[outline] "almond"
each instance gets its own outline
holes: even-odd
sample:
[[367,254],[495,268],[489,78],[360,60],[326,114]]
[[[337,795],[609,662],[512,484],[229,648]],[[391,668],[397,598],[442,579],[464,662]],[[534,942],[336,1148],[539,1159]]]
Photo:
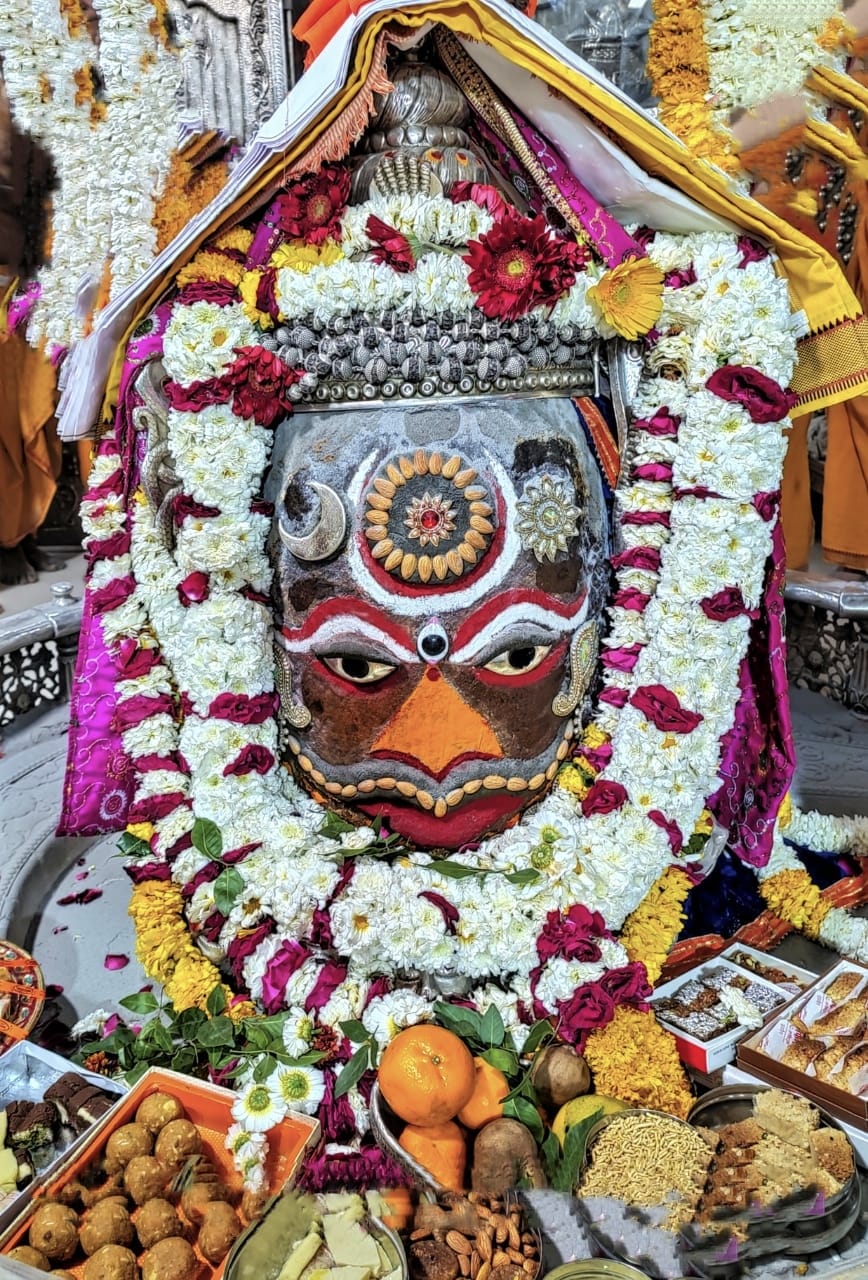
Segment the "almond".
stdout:
[[445,1243],[456,1253],[460,1255],[469,1257],[472,1251],[472,1246],[466,1237],[460,1232],[454,1229],[447,1232],[445,1238]]

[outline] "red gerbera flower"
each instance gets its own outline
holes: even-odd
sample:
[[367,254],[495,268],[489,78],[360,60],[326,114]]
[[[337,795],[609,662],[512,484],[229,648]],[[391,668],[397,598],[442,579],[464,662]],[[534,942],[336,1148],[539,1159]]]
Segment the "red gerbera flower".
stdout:
[[551,233],[542,214],[531,219],[509,210],[480,240],[469,242],[464,260],[471,268],[467,282],[477,296],[478,307],[488,316],[512,320],[520,318],[539,305],[552,306],[575,282],[576,274],[589,259],[588,251],[571,239]]
[[286,193],[277,198],[275,212],[276,224],[288,237],[302,240],[310,244],[318,244],[339,235],[341,217],[346,207],[350,191],[350,174],[340,165],[326,165],[316,173],[311,173],[290,184]]
[[238,358],[220,380],[232,387],[232,408],[238,416],[251,417],[259,425],[269,427],[281,416],[292,412],[293,405],[288,395],[288,388],[300,380],[301,372],[286,365],[275,354],[260,346],[236,348]]
[[372,255],[376,264],[389,264],[397,273],[406,273],[415,269],[416,259],[411,243],[407,237],[378,218],[371,214],[366,221],[366,233],[373,242]]

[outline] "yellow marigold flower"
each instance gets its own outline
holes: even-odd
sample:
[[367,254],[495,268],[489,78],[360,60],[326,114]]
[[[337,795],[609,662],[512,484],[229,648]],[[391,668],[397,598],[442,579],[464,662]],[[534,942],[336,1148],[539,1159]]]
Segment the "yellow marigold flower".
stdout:
[[787,869],[773,875],[760,884],[760,892],[769,909],[796,930],[804,933],[811,938],[816,938],[820,927],[832,904],[826,899],[805,870]]
[[584,746],[592,749],[596,749],[610,741],[610,735],[603,731],[597,726],[593,724],[589,724],[584,730],[582,734],[582,742]]
[[241,298],[244,311],[251,322],[266,330],[273,328],[274,323],[273,319],[269,313],[261,310],[256,306],[258,288],[263,274],[262,270],[252,270],[243,274],[239,288]]
[[793,815],[793,806],[790,792],[787,792],[781,803],[778,813],[777,822],[780,830],[786,830],[791,823]]
[[660,1026],[652,1012],[643,1013],[622,1005],[616,1009],[612,1021],[605,1027],[592,1032],[585,1047],[584,1055],[592,1071],[596,1093],[620,1099],[632,1105],[648,1107],[686,1118],[693,1101],[692,1093],[677,1052],[674,1038]]
[[654,884],[641,904],[626,921],[620,939],[631,961],[642,961],[645,965],[651,985],[657,982],[666,959],[684,923],[683,906],[691,886],[689,877],[677,867],[669,867]]
[[155,827],[151,822],[129,823],[126,828],[127,833],[148,843],[155,832]]
[[582,800],[589,790],[590,784],[580,770],[574,764],[565,764],[560,770],[555,785]]
[[587,295],[607,323],[624,339],[633,340],[648,332],[659,318],[662,308],[663,275],[660,269],[646,258],[636,258],[624,262],[607,272],[597,284],[588,288]]
[[[227,1010],[228,1016],[234,1021],[240,1021],[257,1016],[256,1010],[253,1004],[249,1000],[244,1000],[230,1006]],[[229,988],[224,985],[223,989],[227,999],[227,1001],[231,1001],[234,995]]]
[[181,1010],[194,1006],[205,1010],[208,997],[215,986],[219,985],[220,977],[216,967],[204,958],[199,952],[181,957],[170,981],[165,984],[166,992],[176,1009]]
[[232,249],[247,253],[253,241],[253,232],[243,227],[235,227],[220,234],[214,241],[215,248],[222,249]]
[[175,282],[178,289],[189,283],[205,280],[213,281],[225,279],[236,286],[244,275],[244,269],[242,265],[221,254],[205,250],[199,253],[184,267],[178,272]]
[[300,241],[290,241],[280,246],[272,255],[268,264],[276,269],[287,268],[306,274],[316,265],[330,265],[344,257],[341,247],[334,240],[327,240],[319,245],[310,245]]
[[694,827],[694,834],[703,835],[710,835],[714,828],[714,820],[713,816],[707,808],[704,808],[699,816]]

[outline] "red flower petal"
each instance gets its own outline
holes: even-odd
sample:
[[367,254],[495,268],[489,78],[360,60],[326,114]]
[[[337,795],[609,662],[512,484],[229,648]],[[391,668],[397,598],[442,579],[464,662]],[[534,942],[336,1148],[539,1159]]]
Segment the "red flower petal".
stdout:
[[107,954],[104,959],[104,967],[108,970],[113,971],[125,968],[130,963],[129,956],[122,954]]

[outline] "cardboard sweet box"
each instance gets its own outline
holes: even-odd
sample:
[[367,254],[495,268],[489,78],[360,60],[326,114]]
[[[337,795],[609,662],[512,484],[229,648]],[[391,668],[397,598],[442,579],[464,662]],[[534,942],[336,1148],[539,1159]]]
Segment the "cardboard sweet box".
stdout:
[[0,1056],[0,1128],[4,1132],[0,1146],[0,1175],[0,1184],[7,1189],[0,1196],[0,1230],[13,1219],[20,1208],[22,1194],[32,1194],[36,1187],[51,1178],[61,1163],[87,1140],[87,1133],[100,1118],[108,1113],[127,1089],[124,1083],[72,1066],[67,1060],[30,1042],[22,1041]]
[[868,1131],[868,969],[851,961],[841,961],[814,982],[810,988],[761,1030],[743,1041],[738,1047],[737,1064],[760,1079],[800,1093],[862,1131]]
[[[721,956],[694,968],[656,989],[652,999],[659,1019],[675,1037],[682,1060],[696,1070],[707,1073],[717,1070],[733,1060],[738,1042],[791,1002],[795,996],[790,986],[793,976],[789,973],[787,986],[771,983],[754,971],[744,968]],[[813,976],[799,970],[806,980]],[[752,949],[741,947],[737,949],[745,953]],[[771,966],[770,957],[762,957]]]
[[[52,1267],[60,1268],[81,1280],[88,1257],[81,1245],[80,1231],[87,1216],[86,1203],[79,1199],[81,1185],[98,1191],[108,1180],[103,1168],[107,1144],[117,1130],[134,1122],[142,1102],[154,1094],[168,1095],[183,1107],[183,1118],[198,1130],[200,1150],[160,1190],[155,1190],[151,1199],[171,1199],[178,1214],[179,1234],[195,1239],[196,1280],[215,1280],[223,1274],[225,1258],[210,1263],[200,1249],[199,1220],[187,1219],[179,1197],[205,1166],[230,1193],[230,1201],[238,1215],[238,1232],[248,1224],[240,1208],[242,1181],[224,1141],[233,1120],[231,1108],[236,1095],[229,1090],[156,1067],[148,1070],[100,1122],[39,1183],[28,1189],[24,1206],[0,1237],[0,1275],[4,1274],[6,1256],[19,1246],[34,1245],[31,1227],[38,1211],[52,1201],[68,1204],[77,1221],[70,1256],[50,1259]],[[269,1135],[269,1150],[265,1168],[268,1195],[293,1184],[307,1150],[318,1141],[320,1129],[316,1118],[291,1113]],[[138,1264],[145,1253],[137,1227],[142,1207],[126,1191],[126,1173],[115,1175],[120,1184],[117,1194],[126,1198],[129,1217],[134,1230],[125,1245],[135,1256]]]

